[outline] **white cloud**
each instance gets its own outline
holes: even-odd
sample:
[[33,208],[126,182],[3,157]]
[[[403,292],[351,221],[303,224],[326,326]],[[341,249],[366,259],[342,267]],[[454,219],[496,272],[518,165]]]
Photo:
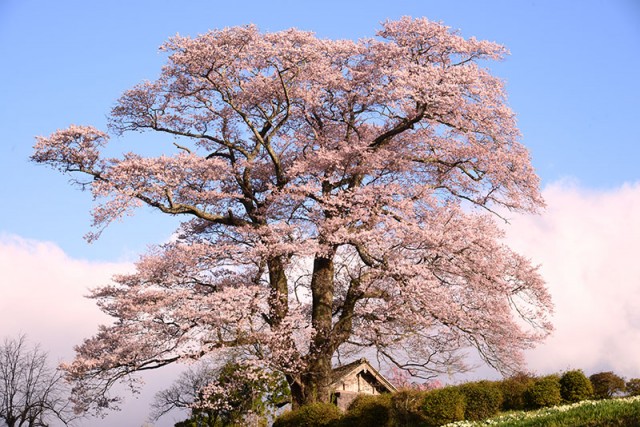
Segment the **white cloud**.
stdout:
[[513,248],[541,265],[541,272],[546,280],[555,304],[554,324],[556,329],[552,337],[528,354],[529,368],[542,373],[579,368],[590,374],[608,369],[627,377],[640,377],[640,320],[640,262],[638,258],[638,244],[640,240],[640,183],[606,191],[586,190],[571,182],[561,182],[549,186],[543,191],[548,207],[541,216],[524,216],[513,218],[507,229],[507,242]]
[[[14,337],[21,333],[26,334],[31,344],[37,343],[49,354],[52,365],[63,360],[69,361],[73,356],[73,346],[96,333],[98,324],[112,322],[109,317],[101,313],[93,301],[84,297],[91,288],[108,283],[112,274],[128,272],[133,268],[129,263],[90,262],[70,258],[54,243],[29,240],[13,235],[0,235],[0,337]],[[147,382],[140,395],[135,398],[125,392],[126,403],[120,412],[113,412],[103,419],[86,419],[81,422],[82,426],[107,427],[118,425],[143,426],[148,415],[150,402],[157,391],[168,386],[176,375],[177,369],[166,369],[144,376]],[[175,421],[169,415],[166,420],[162,420],[157,426],[172,426]]]
[[94,333],[98,323],[110,321],[108,317],[101,313],[93,302],[84,297],[92,287],[108,283],[113,273],[121,273],[131,269],[130,264],[92,262],[71,259],[54,243],[29,240],[11,235],[0,235],[0,315],[0,336],[14,336],[21,332],[27,334],[30,341],[41,343],[54,359],[69,359],[73,354],[72,347]]

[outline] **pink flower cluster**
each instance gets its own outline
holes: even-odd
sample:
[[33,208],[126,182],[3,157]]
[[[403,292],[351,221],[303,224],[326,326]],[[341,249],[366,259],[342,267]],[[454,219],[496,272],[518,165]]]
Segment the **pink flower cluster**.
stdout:
[[157,81],[141,83],[123,94],[111,114],[111,132],[150,131],[166,134],[176,141],[167,154],[152,158],[130,153],[121,158],[102,158],[99,152],[109,137],[90,127],[73,126],[37,140],[33,160],[66,172],[87,176],[98,205],[93,213],[97,231],[142,204],[162,213],[187,217],[174,242],[153,249],[139,260],[136,273],[114,278],[114,284],[96,289],[91,297],[116,320],[77,348],[77,359],[66,368],[84,395],[102,395],[116,379],[185,359],[197,359],[220,348],[237,347],[267,368],[285,373],[298,402],[309,398],[313,383],[326,384],[333,355],[374,349],[382,359],[430,374],[463,367],[460,349],[475,347],[487,362],[504,371],[519,367],[522,352],[548,334],[551,301],[540,276],[530,262],[503,245],[493,212],[500,209],[536,212],[543,204],[527,150],[521,145],[513,112],[506,106],[503,84],[476,61],[501,58],[507,51],[501,45],[462,37],[441,24],[407,17],[384,23],[376,38],[357,41],[319,39],[314,34],[293,29],[264,35],[254,26],[226,28],[192,38],[176,36],[162,47],[170,56]]

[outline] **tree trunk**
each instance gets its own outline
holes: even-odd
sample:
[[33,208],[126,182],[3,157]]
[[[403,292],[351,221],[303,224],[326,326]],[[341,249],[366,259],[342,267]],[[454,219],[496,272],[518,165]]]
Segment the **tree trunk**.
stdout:
[[302,377],[305,393],[302,401],[300,405],[308,404],[318,402],[329,402],[331,397],[331,391],[329,386],[332,378],[332,354],[327,354],[317,353],[309,362],[306,371]]
[[329,402],[331,397],[329,386],[331,382],[333,349],[331,337],[332,327],[332,310],[334,290],[334,265],[333,258],[335,254],[335,249],[331,249],[328,254],[316,255],[314,261],[313,274],[311,282],[312,298],[312,325],[315,330],[307,360],[307,367],[301,378],[302,386],[302,395],[298,397],[300,405],[318,402]]
[[287,378],[290,388],[292,409],[296,409],[304,405],[319,402],[329,402],[331,397],[331,391],[329,387],[332,377],[332,354],[323,354],[315,353],[307,358],[308,363],[305,372],[301,374],[299,380],[289,376]]
[[269,301],[270,312],[269,315],[271,326],[278,326],[287,314],[288,304],[288,284],[283,261],[281,256],[269,258],[268,263],[269,278],[271,287]]
[[296,409],[300,407],[300,406],[304,404],[304,385],[291,376],[287,375],[286,377],[290,388],[291,396],[291,403],[292,409]]

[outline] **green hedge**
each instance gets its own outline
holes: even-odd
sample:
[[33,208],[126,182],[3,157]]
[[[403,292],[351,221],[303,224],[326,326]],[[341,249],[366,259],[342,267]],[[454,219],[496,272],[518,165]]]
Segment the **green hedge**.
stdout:
[[427,426],[421,410],[422,401],[427,392],[412,390],[402,390],[391,395],[391,421],[390,425],[394,427],[422,427]]
[[558,405],[562,403],[561,388],[558,376],[555,375],[548,376],[536,379],[534,383],[529,387],[526,393],[527,407],[534,408],[549,407]]
[[339,425],[338,423],[342,416],[342,413],[338,407],[330,403],[315,403],[303,406],[295,410],[285,412],[274,420],[273,427],[335,427]]
[[564,373],[559,380],[561,388],[561,396],[565,402],[572,403],[593,398],[594,390],[591,381],[587,378],[581,370],[572,370]]
[[427,392],[422,401],[420,409],[422,416],[421,421],[426,425],[432,427],[439,426],[451,422],[464,420],[465,414],[465,410],[467,403],[464,395],[459,387],[445,387],[447,388],[438,389]]
[[391,422],[391,394],[384,394],[380,395],[360,395],[350,404],[346,412],[340,422],[340,427],[364,427],[377,426],[382,427],[389,426]]
[[479,421],[494,416],[499,413],[502,406],[503,399],[503,395],[499,387],[495,382],[487,381],[480,381],[462,384],[459,388],[461,392],[464,396],[466,401],[466,405],[464,415],[466,420]]
[[[360,395],[351,404],[344,414],[333,404],[323,403],[311,404],[283,414],[275,420],[273,427],[434,427],[462,420],[479,421],[495,417],[501,410],[505,411],[535,409],[556,406],[565,402],[574,403],[591,398],[595,392],[591,381],[581,370],[571,370],[560,375],[551,375],[537,378],[527,374],[519,374],[498,382],[484,381],[472,382],[429,391],[403,390],[393,394],[373,395]],[[620,393],[622,379],[610,373],[601,373],[591,377],[602,380],[602,395]],[[630,394],[640,394],[640,379],[629,380],[628,387]]]
[[502,410],[506,411],[513,410],[523,410],[527,408],[527,391],[536,381],[535,377],[525,373],[518,373],[499,382],[498,384],[503,396]]

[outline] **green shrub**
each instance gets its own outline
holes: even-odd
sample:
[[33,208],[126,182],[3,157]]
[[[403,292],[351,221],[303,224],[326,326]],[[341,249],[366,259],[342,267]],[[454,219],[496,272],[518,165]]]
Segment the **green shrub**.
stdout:
[[456,421],[464,420],[466,403],[465,396],[462,392],[459,387],[445,387],[447,388],[438,389],[427,392],[422,400],[421,406],[422,422],[427,426],[438,426]]
[[342,415],[341,410],[334,405],[329,403],[315,403],[306,405],[294,410],[286,412],[275,419],[273,427],[331,427],[336,426]]
[[502,408],[504,411],[515,410],[524,410],[527,406],[526,394],[528,389],[535,383],[536,378],[526,373],[518,373],[497,383],[503,395],[503,401]]
[[593,396],[594,390],[590,381],[581,370],[571,370],[573,371],[568,371],[563,374],[560,379],[561,395],[564,401],[571,403],[589,399]]
[[489,381],[474,382],[466,383],[458,387],[460,391],[465,397],[466,405],[464,414],[466,420],[471,420],[476,421],[485,419],[494,416],[499,412],[502,405],[503,397],[501,391],[496,383]]
[[640,378],[631,378],[626,384],[626,390],[629,396],[636,396],[640,395]]
[[391,398],[391,420],[390,425],[394,427],[417,427],[428,426],[421,412],[421,406],[423,399],[427,392],[414,390],[402,390],[393,394]]
[[595,398],[600,399],[607,399],[612,397],[617,394],[625,391],[626,387],[624,379],[610,371],[608,372],[602,372],[594,374],[589,377],[593,386]]
[[562,401],[559,378],[555,375],[551,375],[537,379],[527,390],[526,395],[527,406],[531,408],[537,408],[554,406],[559,405]]
[[391,402],[391,394],[387,393],[380,395],[359,395],[349,406],[340,423],[341,426],[348,427],[355,427],[386,426],[390,424]]

